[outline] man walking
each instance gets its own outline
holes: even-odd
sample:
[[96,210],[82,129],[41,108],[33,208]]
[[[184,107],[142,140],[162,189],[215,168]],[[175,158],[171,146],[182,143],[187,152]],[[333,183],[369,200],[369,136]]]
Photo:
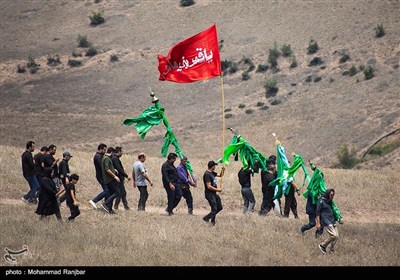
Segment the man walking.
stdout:
[[115,213],[112,209],[113,202],[115,198],[119,196],[119,189],[118,185],[120,182],[120,180],[115,169],[111,159],[115,150],[113,147],[108,147],[107,151],[102,160],[102,172],[104,181],[106,184],[110,195],[102,205],[103,209],[108,213],[112,214],[116,214]]
[[96,197],[89,201],[90,205],[95,209],[97,209],[97,207],[96,203],[102,199],[105,198],[106,200],[109,196],[109,192],[106,183],[104,182],[102,170],[102,161],[103,157],[107,150],[107,145],[102,143],[98,145],[98,146],[96,154],[94,156],[93,160],[95,168],[96,178],[102,188],[102,192],[99,193]]
[[183,156],[180,163],[177,168],[179,178],[181,183],[182,191],[182,196],[185,198],[188,209],[188,213],[189,215],[193,215],[193,198],[190,190],[190,186],[197,187],[197,181],[187,168],[186,165],[188,160],[186,156]]
[[211,210],[209,214],[203,217],[204,222],[209,222],[211,219],[211,224],[215,226],[215,221],[217,213],[219,213],[223,208],[221,200],[217,193],[222,191],[221,186],[218,186],[217,182],[216,177],[223,177],[225,168],[226,167],[222,166],[220,174],[217,174],[214,170],[217,163],[213,161],[208,161],[208,168],[205,172],[203,176],[203,181],[205,188],[205,197],[209,203]]
[[126,198],[127,194],[124,184],[124,181],[126,177],[129,182],[132,178],[125,172],[124,168],[120,159],[123,153],[123,151],[122,147],[115,147],[115,152],[111,159],[113,163],[114,167],[118,173],[118,176],[120,180],[120,182],[118,185],[120,195],[116,197],[114,207],[115,210],[117,210],[119,206],[120,201],[122,200],[124,207],[125,211],[130,209]]
[[146,203],[146,202],[148,198],[147,181],[152,187],[154,185],[153,184],[148,175],[146,165],[145,167],[144,163],[146,160],[146,156],[143,152],[138,155],[138,159],[133,165],[132,173],[133,183],[133,187],[135,188],[137,187],[139,191],[140,195],[138,203],[138,211],[145,211]]
[[21,198],[24,202],[35,204],[37,203],[36,194],[38,190],[39,192],[39,183],[36,176],[35,175],[35,166],[33,158],[32,153],[35,149],[35,142],[31,141],[28,141],[26,145],[26,149],[24,153],[23,153],[21,157],[22,161],[22,170],[24,178],[25,178],[29,185],[30,190]]
[[332,203],[335,193],[335,189],[328,189],[319,200],[317,206],[316,218],[317,224],[317,231],[321,230],[321,224],[325,230],[330,236],[323,242],[319,244],[319,248],[322,253],[326,254],[328,245],[330,244],[330,252],[333,253],[337,242],[339,237],[338,229],[336,225],[336,220],[333,212]]
[[173,215],[173,210],[179,203],[181,199],[182,195],[182,190],[177,170],[174,163],[178,157],[176,153],[169,153],[167,157],[167,161],[162,165],[161,169],[163,186],[167,192],[167,196],[168,202],[167,211],[169,216]]

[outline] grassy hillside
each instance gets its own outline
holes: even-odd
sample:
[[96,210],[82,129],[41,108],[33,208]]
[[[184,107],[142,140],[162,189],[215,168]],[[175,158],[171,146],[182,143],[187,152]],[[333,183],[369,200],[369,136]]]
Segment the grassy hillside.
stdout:
[[[72,151],[74,155],[70,162],[71,171],[79,174],[81,178],[77,186],[77,196],[80,203],[81,214],[72,224],[64,220],[70,215],[64,204],[61,209],[64,222],[59,224],[53,216],[41,221],[35,213],[35,207],[24,203],[19,199],[27,190],[27,184],[21,176],[19,158],[21,150],[8,146],[1,146],[2,151],[10,157],[0,159],[0,170],[9,170],[6,176],[1,176],[0,209],[3,217],[0,222],[1,247],[19,248],[24,244],[29,245],[29,255],[18,257],[18,265],[29,266],[47,265],[130,266],[275,266],[289,265],[298,266],[399,266],[398,233],[400,229],[399,205],[392,200],[400,195],[396,184],[400,178],[398,172],[354,171],[324,169],[327,185],[336,189],[335,200],[343,215],[345,224],[339,226],[340,238],[335,255],[322,255],[318,248],[318,241],[310,230],[304,237],[299,233],[300,226],[308,221],[305,211],[305,198],[297,197],[300,220],[295,220],[291,214],[289,219],[279,218],[270,212],[267,217],[261,217],[256,214],[242,215],[242,199],[237,179],[238,162],[232,162],[226,169],[221,196],[224,208],[217,216],[217,225],[212,227],[201,219],[209,210],[202,184],[192,191],[194,198],[194,216],[189,216],[183,199],[172,217],[166,216],[166,194],[161,184],[160,167],[164,159],[149,156],[146,165],[155,187],[149,189],[149,198],[146,212],[137,212],[138,191],[126,183],[129,203],[132,209],[128,211],[119,210],[116,215],[110,215],[99,209],[94,211],[87,202],[101,190],[95,179],[92,163],[93,153]],[[257,211],[262,200],[259,173],[252,179]],[[197,177],[201,179],[207,161],[193,161]],[[127,172],[136,157],[124,154],[122,161]],[[302,174],[298,173],[299,183]]]

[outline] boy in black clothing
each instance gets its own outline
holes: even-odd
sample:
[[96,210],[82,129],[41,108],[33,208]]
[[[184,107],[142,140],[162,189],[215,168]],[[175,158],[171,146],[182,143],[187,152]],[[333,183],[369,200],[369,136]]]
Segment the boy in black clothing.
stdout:
[[70,208],[71,216],[67,218],[70,221],[74,220],[80,213],[79,207],[78,206],[78,202],[76,198],[75,190],[75,186],[79,180],[79,176],[76,174],[72,174],[70,177],[70,183],[66,185],[65,189],[66,191],[66,202],[69,208]]

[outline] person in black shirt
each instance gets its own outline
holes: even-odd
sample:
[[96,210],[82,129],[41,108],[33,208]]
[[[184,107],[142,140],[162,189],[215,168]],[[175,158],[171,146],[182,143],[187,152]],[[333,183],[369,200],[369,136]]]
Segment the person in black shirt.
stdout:
[[36,176],[35,175],[35,166],[33,158],[32,153],[35,149],[35,142],[31,141],[28,141],[26,145],[26,149],[24,153],[23,153],[21,157],[22,161],[22,169],[24,178],[25,178],[29,185],[30,190],[24,195],[21,199],[25,202],[36,204],[37,203],[36,194],[39,190],[40,186]]
[[95,168],[96,178],[99,183],[101,186],[103,191],[99,193],[96,197],[89,201],[90,205],[95,209],[97,209],[97,207],[96,203],[104,198],[106,200],[109,196],[109,191],[107,186],[105,182],[104,181],[102,170],[102,161],[103,157],[107,150],[107,145],[102,143],[98,145],[98,146],[96,154],[94,156],[93,160]]
[[124,168],[120,159],[123,153],[122,147],[116,147],[113,155],[111,159],[113,163],[114,167],[117,171],[118,172],[117,176],[119,177],[120,181],[118,185],[120,195],[115,199],[114,204],[114,209],[117,210],[120,202],[122,198],[122,200],[124,207],[125,210],[129,210],[130,208],[128,205],[127,198],[126,200],[127,193],[125,188],[124,183],[125,178],[127,178],[129,182],[132,178],[125,172]]
[[70,178],[70,182],[66,185],[65,190],[66,188],[66,203],[70,209],[71,216],[67,218],[69,221],[73,221],[80,213],[79,206],[78,202],[76,198],[76,185],[79,179],[78,175],[74,173],[75,174],[71,174]]
[[45,155],[44,160],[44,168],[49,168],[47,167],[53,168],[54,172],[54,175],[53,180],[55,183],[56,188],[59,190],[61,184],[59,178],[58,162],[60,161],[60,157],[54,158],[54,156],[56,153],[57,148],[54,144],[50,144],[48,148],[48,153]]
[[244,204],[243,213],[245,214],[248,212],[253,212],[254,210],[255,205],[256,201],[254,197],[254,195],[251,189],[251,177],[254,173],[252,169],[251,169],[249,165],[245,170],[243,167],[239,170],[238,175],[238,179],[241,186],[241,193],[243,198]]
[[64,152],[63,154],[63,158],[60,163],[59,166],[59,177],[62,183],[64,189],[61,193],[58,198],[60,205],[66,198],[66,185],[69,184],[70,169],[69,168],[69,161],[73,156],[68,152]]
[[39,152],[34,156],[35,168],[35,176],[36,176],[39,183],[40,184],[42,177],[43,179],[44,173],[44,159],[45,155],[48,150],[47,146],[43,146]]
[[205,172],[203,176],[203,181],[205,188],[205,197],[209,203],[211,209],[210,213],[203,217],[203,221],[207,222],[211,221],[211,225],[215,225],[216,216],[223,208],[222,204],[221,199],[216,192],[221,192],[222,190],[221,186],[218,186],[217,181],[215,177],[223,177],[225,168],[226,167],[222,166],[220,174],[214,172],[217,163],[213,161],[208,161],[208,168]]
[[260,211],[259,210],[259,215],[264,216],[266,216],[269,211],[274,208],[275,208],[275,204],[273,200],[274,194],[274,187],[269,186],[269,183],[276,179],[276,172],[275,168],[276,168],[275,162],[272,158],[267,161],[267,171],[262,171],[261,174],[261,179],[262,189],[263,199]]
[[169,153],[167,157],[167,161],[163,163],[161,169],[163,186],[166,190],[167,194],[168,205],[166,210],[169,216],[173,215],[173,210],[179,203],[181,199],[182,195],[182,190],[181,185],[176,167],[175,168],[174,163],[178,157],[176,153]]

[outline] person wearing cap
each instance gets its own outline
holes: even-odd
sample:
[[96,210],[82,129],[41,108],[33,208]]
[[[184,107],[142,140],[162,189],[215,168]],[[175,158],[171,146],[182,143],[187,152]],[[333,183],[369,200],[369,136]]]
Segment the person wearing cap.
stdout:
[[209,161],[207,165],[208,169],[204,173],[203,177],[203,181],[205,188],[205,197],[209,203],[211,209],[210,213],[203,217],[204,222],[211,222],[212,225],[215,225],[216,216],[223,208],[221,200],[217,193],[222,191],[222,188],[217,183],[216,177],[223,177],[225,168],[223,165],[219,174],[215,172],[215,166],[218,164],[214,161]]
[[59,179],[61,180],[64,190],[64,191],[60,192],[58,196],[59,204],[61,204],[66,198],[65,190],[66,186],[66,185],[70,183],[69,179],[70,173],[69,164],[69,160],[73,157],[71,153],[69,152],[64,152],[63,154],[63,158],[60,163],[59,166]]
[[182,190],[177,170],[174,164],[177,158],[178,157],[176,153],[169,153],[167,157],[167,161],[163,163],[161,169],[163,186],[166,190],[167,194],[168,205],[166,210],[169,216],[174,215],[173,210],[179,203],[181,199],[182,195]]
[[147,169],[144,163],[146,160],[146,155],[143,153],[139,153],[138,158],[138,160],[133,164],[132,173],[133,187],[135,188],[137,187],[139,191],[140,195],[138,203],[138,211],[145,211],[146,204],[148,197],[147,182],[152,186],[154,185],[153,184],[148,175]]
[[197,187],[197,182],[194,176],[190,172],[187,168],[186,166],[188,159],[186,156],[183,156],[180,163],[177,168],[179,178],[181,183],[182,191],[182,196],[185,198],[188,209],[188,214],[192,215],[193,213],[193,198],[190,190],[190,186]]

